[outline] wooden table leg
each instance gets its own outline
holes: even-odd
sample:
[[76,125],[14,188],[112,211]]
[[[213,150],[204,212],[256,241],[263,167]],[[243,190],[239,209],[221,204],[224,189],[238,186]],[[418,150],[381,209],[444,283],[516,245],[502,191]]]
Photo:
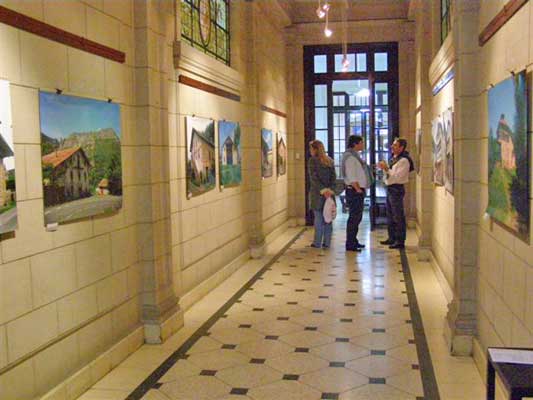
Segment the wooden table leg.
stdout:
[[495,400],[495,371],[489,359],[488,358],[487,363],[487,384],[486,382],[487,393],[486,400]]

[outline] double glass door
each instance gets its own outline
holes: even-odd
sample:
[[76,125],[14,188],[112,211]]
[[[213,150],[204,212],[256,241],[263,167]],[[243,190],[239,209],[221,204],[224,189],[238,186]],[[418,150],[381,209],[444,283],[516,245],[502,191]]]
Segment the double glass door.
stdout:
[[385,211],[385,186],[382,172],[375,167],[379,161],[388,159],[390,144],[398,132],[397,105],[397,78],[396,45],[384,46],[381,44],[374,48],[370,45],[355,47],[353,57],[348,57],[353,62],[352,71],[339,71],[337,63],[338,55],[335,47],[312,46],[304,49],[306,69],[305,101],[306,123],[306,141],[318,139],[323,142],[329,155],[334,159],[339,185],[343,185],[340,165],[349,135],[358,135],[363,137],[365,146],[361,155],[375,172],[375,182],[370,189],[366,202],[372,228],[386,222]]

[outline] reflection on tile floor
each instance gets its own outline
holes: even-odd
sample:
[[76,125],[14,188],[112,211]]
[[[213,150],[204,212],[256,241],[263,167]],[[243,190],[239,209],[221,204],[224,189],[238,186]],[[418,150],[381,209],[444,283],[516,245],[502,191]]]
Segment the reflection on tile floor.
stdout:
[[257,399],[415,399],[423,397],[423,391],[406,290],[398,252],[378,245],[376,236],[367,241],[367,249],[359,254],[346,254],[344,250],[344,234],[337,231],[332,249],[324,250],[309,248],[312,231],[307,231],[291,245],[204,335],[159,381],[143,398],[192,399],[246,398]]
[[[370,234],[367,224],[363,227],[367,248],[361,253],[344,253],[344,221],[340,218],[330,250],[310,249],[312,230],[305,231],[220,317],[164,374],[152,383],[142,400],[215,399],[296,399],[419,400],[424,398],[420,364],[414,337],[407,291],[399,253],[378,244],[379,235]],[[430,325],[429,346],[440,361],[461,362],[442,353],[443,342],[439,336],[443,330]],[[202,317],[194,315],[194,306],[186,315],[186,328],[199,327],[211,315],[202,307]],[[98,397],[98,391],[106,387],[105,380],[116,382],[108,376],[79,400],[114,398],[112,392],[105,393],[108,397]],[[183,344],[187,334],[179,340],[172,338],[161,346],[167,353],[160,362]],[[113,384],[108,389],[116,390],[116,399],[125,399],[124,393],[132,388]],[[249,280],[249,276],[225,291],[227,299]],[[129,370],[137,371],[138,365],[127,360],[122,371],[120,367],[109,376]],[[476,384],[471,387],[482,388],[472,361],[468,359],[470,372]],[[421,306],[423,315],[446,304],[435,303]],[[458,399],[448,390],[443,400]],[[415,264],[414,253],[408,250],[408,258]],[[144,379],[155,369],[144,371]],[[436,376],[440,378],[440,369],[436,367]],[[223,300],[212,312],[216,310],[227,300]],[[454,382],[444,382],[454,387]]]

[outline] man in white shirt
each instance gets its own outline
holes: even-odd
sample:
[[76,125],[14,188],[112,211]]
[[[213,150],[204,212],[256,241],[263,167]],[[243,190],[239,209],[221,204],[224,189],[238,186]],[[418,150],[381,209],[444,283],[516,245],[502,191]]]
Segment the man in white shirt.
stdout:
[[402,249],[405,247],[406,233],[406,223],[403,200],[405,193],[405,185],[409,179],[409,173],[414,170],[414,165],[412,160],[406,150],[407,144],[407,140],[400,138],[396,138],[391,147],[393,155],[388,165],[385,161],[380,161],[378,165],[385,173],[385,183],[387,186],[387,206],[388,228],[388,239],[379,243],[386,244],[392,249]]
[[349,210],[349,217],[347,222],[346,241],[346,251],[355,251],[360,252],[365,246],[359,242],[357,238],[359,225],[362,219],[364,204],[365,192],[370,183],[367,165],[358,152],[364,150],[364,142],[362,136],[351,135],[348,139],[346,152],[343,155],[341,166],[342,175],[344,179],[345,186],[346,200]]

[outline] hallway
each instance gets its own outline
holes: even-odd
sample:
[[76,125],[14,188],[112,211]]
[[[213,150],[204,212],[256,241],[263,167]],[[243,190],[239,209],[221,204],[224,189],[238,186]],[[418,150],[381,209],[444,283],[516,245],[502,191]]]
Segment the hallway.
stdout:
[[[359,399],[400,400],[439,399],[433,367],[437,373],[441,399],[483,399],[484,389],[472,359],[451,358],[446,351],[441,327],[446,303],[428,263],[421,270],[409,248],[404,255],[378,244],[382,231],[370,234],[368,221],[364,222],[366,250],[357,254],[344,252],[344,214],[336,222],[332,248],[327,251],[309,248],[312,230],[292,230],[278,239],[277,246],[270,261],[265,266],[246,266],[187,312],[185,328],[161,346],[144,346],[79,399],[83,400],[162,399]],[[416,302],[409,262],[415,265],[414,279],[424,298],[425,307],[422,316]],[[426,340],[421,317],[429,334]],[[431,356],[439,362],[431,365]]]

